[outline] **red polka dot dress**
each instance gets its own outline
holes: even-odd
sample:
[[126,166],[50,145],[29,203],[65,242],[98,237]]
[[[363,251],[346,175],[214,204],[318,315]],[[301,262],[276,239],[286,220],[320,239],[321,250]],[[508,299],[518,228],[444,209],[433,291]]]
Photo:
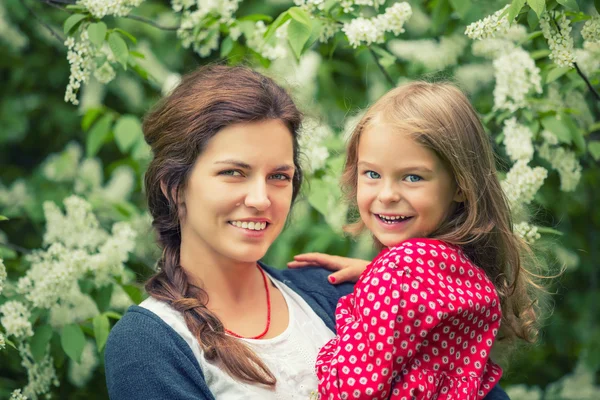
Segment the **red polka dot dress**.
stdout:
[[500,325],[501,311],[497,293],[492,283],[482,270],[470,262],[459,248],[438,240],[420,238],[407,240],[399,245],[382,251],[367,268],[356,284],[354,292],[340,299],[336,311],[337,336],[326,344],[319,353],[316,364],[321,399],[379,399],[410,400],[414,399],[461,400],[483,399],[500,379],[503,370],[488,358]]

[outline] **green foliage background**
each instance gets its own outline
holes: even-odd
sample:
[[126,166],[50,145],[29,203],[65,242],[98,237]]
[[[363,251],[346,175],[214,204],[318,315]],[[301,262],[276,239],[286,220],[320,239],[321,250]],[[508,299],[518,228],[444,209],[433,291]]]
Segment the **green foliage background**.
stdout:
[[[182,46],[174,30],[157,28],[178,26],[178,18],[167,1],[146,1],[131,13],[141,19],[107,17],[102,19],[110,29],[117,27],[137,38],[136,44],[122,35],[130,52],[123,57],[128,70],[117,69],[117,77],[105,86],[94,81],[82,90],[80,107],[62,101],[69,76],[65,45],[48,28],[64,38],[63,23],[75,9],[65,10],[59,1],[8,0],[2,5],[5,15],[0,24],[0,186],[5,192],[4,203],[0,202],[0,214],[9,218],[0,222],[0,258],[4,259],[10,281],[15,281],[29,269],[22,256],[41,247],[45,224],[42,203],[49,200],[61,205],[64,198],[73,193],[73,179],[49,180],[43,168],[50,154],[59,154],[55,167],[66,176],[77,164],[65,149],[72,142],[80,145],[85,157],[95,157],[101,161],[104,182],[108,182],[114,171],[126,165],[135,173],[133,190],[123,198],[110,202],[100,195],[89,194],[87,199],[105,228],[117,221],[143,221],[145,205],[141,182],[149,157],[138,127],[141,116],[161,97],[161,87],[169,74],[189,72],[198,66],[212,62],[243,63],[259,68],[286,85],[286,73],[270,69],[271,61],[245,46],[243,37],[235,42],[223,28],[219,49],[203,58]],[[598,165],[599,114],[600,104],[576,70],[570,70],[555,78],[554,86],[564,98],[571,90],[584,93],[584,105],[565,106],[553,113],[517,112],[533,127],[545,116],[560,113],[575,118],[586,113],[592,116],[593,124],[578,123],[570,127],[566,144],[576,150],[583,167],[582,179],[574,192],[561,192],[558,174],[551,173],[529,209],[533,223],[556,230],[560,235],[547,228],[535,245],[539,255],[550,267],[544,274],[558,270],[567,260],[568,269],[549,286],[551,310],[545,315],[539,343],[520,348],[507,363],[502,386],[513,387],[512,398],[581,399],[599,398],[600,345],[598,269],[600,254],[600,169]],[[331,155],[326,167],[313,172],[288,226],[266,257],[267,262],[281,268],[297,253],[311,251],[368,258],[373,254],[368,238],[356,242],[340,234],[339,226],[326,219],[329,198],[339,196],[339,187],[330,178],[339,174],[343,157],[343,134],[348,118],[363,109],[391,86],[381,67],[393,82],[416,78],[453,79],[456,67],[482,62],[467,48],[456,61],[439,70],[396,57],[386,43],[353,49],[340,32],[326,43],[291,43],[300,52],[314,51],[321,56],[313,97],[299,104],[308,116],[332,128],[334,133],[325,143]],[[475,0],[417,0],[410,2],[431,19],[430,27],[418,34],[411,30],[399,36],[403,39],[438,39],[464,33],[465,26],[502,8],[506,2]],[[524,44],[542,70],[544,93],[531,100],[532,104],[550,103],[548,75],[557,68],[547,57],[547,44],[539,32],[533,8],[566,9],[573,20],[597,14],[592,1],[545,1],[512,2],[524,6],[517,19],[533,33]],[[65,331],[55,330],[48,338],[61,385],[51,391],[57,398],[81,399],[107,398],[101,363],[85,387],[75,387],[67,378],[68,360],[58,339]],[[141,231],[136,250],[127,263],[129,281],[116,279],[112,284],[122,287],[135,303],[142,299],[141,283],[152,273],[156,254],[150,232]],[[501,143],[502,121],[511,115],[493,110],[493,82],[469,95],[495,139],[505,173],[510,166]],[[12,391],[27,384],[27,376],[16,350],[9,346],[0,352],[0,398],[8,398]],[[243,1],[236,13],[237,18],[264,19],[268,24],[295,4],[279,1]],[[111,326],[123,311],[104,306],[98,307],[105,317],[77,321],[86,338],[95,338],[106,329],[94,329],[94,325],[109,319]],[[106,302],[106,292],[79,284],[99,305]],[[33,314],[34,331],[48,327],[44,310]],[[17,182],[22,182],[29,196],[7,195]],[[597,70],[587,76],[591,85],[600,91],[600,74]],[[0,297],[0,305],[8,299],[9,288]],[[298,87],[289,87],[294,94]]]

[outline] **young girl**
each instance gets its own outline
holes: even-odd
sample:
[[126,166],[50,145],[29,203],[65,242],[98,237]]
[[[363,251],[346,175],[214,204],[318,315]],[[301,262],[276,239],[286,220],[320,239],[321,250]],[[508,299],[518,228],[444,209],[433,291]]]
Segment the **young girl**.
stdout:
[[504,337],[533,338],[535,317],[527,291],[528,283],[520,262],[521,242],[512,231],[509,208],[496,174],[492,147],[475,111],[461,92],[450,84],[415,82],[392,90],[369,109],[350,138],[343,180],[360,214],[360,221],[353,226],[353,232],[368,228],[382,251],[369,265],[357,283],[353,293],[340,299],[336,312],[337,335],[320,350],[316,364],[321,399],[483,399],[499,381],[503,370],[488,358],[502,319]]

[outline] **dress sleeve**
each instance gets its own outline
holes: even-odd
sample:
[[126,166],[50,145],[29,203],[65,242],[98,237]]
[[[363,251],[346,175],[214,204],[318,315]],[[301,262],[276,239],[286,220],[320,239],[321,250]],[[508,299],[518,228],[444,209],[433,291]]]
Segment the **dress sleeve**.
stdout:
[[111,331],[107,342],[105,354],[105,369],[108,392],[111,400],[161,400],[166,399],[189,400],[215,400],[206,385],[203,374],[187,343],[174,331],[157,317],[152,319],[148,310],[144,313],[128,311]]
[[324,346],[317,357],[316,369],[319,380],[319,391],[324,399],[358,398],[363,399],[386,399],[390,397],[393,379],[403,370],[409,360],[419,349],[428,332],[440,322],[443,314],[432,290],[426,288],[421,277],[411,271],[415,266],[409,257],[401,262],[402,267],[398,267],[399,257],[404,257],[401,251],[389,253],[370,266],[369,272],[357,285],[354,293],[341,299],[336,312],[337,336]]

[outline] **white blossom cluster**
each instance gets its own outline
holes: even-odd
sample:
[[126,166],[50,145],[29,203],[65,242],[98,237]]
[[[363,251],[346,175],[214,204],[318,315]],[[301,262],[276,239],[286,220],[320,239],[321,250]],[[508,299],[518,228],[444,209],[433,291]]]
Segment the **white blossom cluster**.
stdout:
[[116,276],[121,276],[124,272],[124,263],[127,261],[129,253],[135,248],[135,243],[136,233],[127,222],[116,222],[112,228],[111,235],[99,248],[96,254],[91,255],[88,259],[88,271],[93,275],[95,283],[97,287],[103,286],[112,282],[112,278]]
[[113,80],[116,76],[116,72],[109,61],[105,61],[100,67],[95,69],[94,73],[94,77],[102,84],[106,84]]
[[27,370],[28,378],[28,383],[23,389],[23,394],[29,398],[36,400],[39,395],[46,394],[50,389],[51,384],[58,387],[59,383],[54,366],[54,360],[49,354],[45,354],[44,358],[39,362],[34,361],[29,345],[30,344],[22,343],[19,346],[19,353],[22,358],[22,366]]
[[494,90],[494,109],[515,111],[526,106],[526,96],[532,92],[542,93],[540,69],[536,66],[534,61],[528,52],[519,47],[508,53],[502,55],[493,61],[495,71],[496,83]]
[[41,167],[43,176],[52,182],[69,182],[74,179],[78,172],[78,167],[82,154],[82,150],[80,146],[74,142],[70,142],[62,152],[50,154],[44,161]]
[[294,0],[294,4],[299,7],[300,7],[309,12],[321,11],[324,10],[325,6],[325,0]]
[[600,42],[584,41],[582,49],[578,48],[574,50],[578,66],[584,74],[589,75],[593,73],[600,68]]
[[[50,308],[49,323],[54,329],[60,329],[66,325],[74,323],[78,323],[94,317],[100,313],[95,302],[89,295],[82,293],[78,285],[74,284],[66,292],[61,294],[60,303],[55,304]],[[121,287],[115,284],[115,288]]]
[[18,51],[24,48],[28,45],[29,41],[28,37],[20,31],[17,27],[12,24],[8,15],[7,14],[3,4],[0,4],[0,41],[1,41],[10,48]]
[[431,19],[429,15],[423,11],[420,7],[413,6],[412,10],[412,14],[411,18],[407,21],[405,25],[405,29],[413,36],[421,36],[425,34],[431,27]]
[[[218,48],[220,35],[220,30],[221,24],[231,27],[235,21],[233,16],[239,7],[240,0],[172,0],[172,9],[176,12],[182,12],[181,23],[177,33],[184,48],[192,47],[194,51],[202,57],[206,57],[214,50]],[[218,16],[218,23],[214,23],[208,26],[206,19],[214,15]]]
[[84,7],[97,19],[101,19],[108,15],[122,17],[128,15],[132,9],[138,7],[144,0],[78,0],[77,4]]
[[6,346],[5,338],[4,337],[2,333],[0,333],[0,350],[4,350]]
[[443,37],[438,41],[434,39],[410,40],[393,40],[389,42],[388,47],[390,51],[400,59],[415,63],[422,65],[428,70],[441,70],[458,63],[458,58],[462,55],[467,44],[467,39],[462,35],[454,35],[447,37]]
[[98,359],[96,346],[93,341],[87,340],[81,355],[80,363],[77,363],[71,360],[69,365],[68,374],[68,378],[71,383],[77,387],[82,388],[89,382],[99,362]]
[[529,244],[533,244],[537,240],[541,238],[541,236],[538,231],[538,228],[526,222],[520,222],[515,224],[513,228],[515,233],[525,241]]
[[93,159],[87,158],[78,165],[77,174],[74,179],[74,192],[78,194],[88,194],[99,190],[102,184],[103,176],[102,166],[98,159],[94,158]]
[[570,22],[563,11],[558,14],[558,18],[552,18],[547,11],[540,19],[540,26],[543,34],[548,43],[551,53],[549,56],[558,66],[573,68],[575,60],[574,47],[573,39],[570,33],[572,29]]
[[299,145],[301,153],[305,162],[304,165],[308,173],[312,173],[324,167],[329,156],[329,152],[324,142],[328,138],[332,135],[332,131],[327,125],[321,124],[317,121],[310,118],[306,118],[303,123],[301,131],[299,135]]
[[270,60],[274,60],[287,57],[288,53],[289,53],[286,41],[289,22],[282,24],[275,32],[274,39],[274,43],[267,43],[264,39],[264,35],[268,29],[262,20],[255,23],[255,29],[251,37],[247,39],[247,46],[259,53],[264,57]]
[[513,24],[507,31],[496,35],[495,37],[474,41],[472,45],[472,51],[474,55],[492,59],[496,58],[513,50],[518,47],[517,43],[526,38],[528,33],[524,25],[517,24]]
[[524,160],[529,162],[533,157],[534,149],[532,141],[533,137],[533,134],[529,128],[523,125],[518,123],[515,117],[513,117],[504,121],[504,127],[503,132],[504,136],[503,143],[506,149],[507,154],[512,161]]
[[133,191],[135,183],[135,174],[131,167],[123,165],[116,168],[113,172],[110,179],[106,184],[102,190],[102,198],[109,201],[114,202],[124,201],[128,199]]
[[568,400],[594,400],[600,398],[600,387],[596,383],[595,373],[593,369],[588,366],[586,361],[580,359],[572,373],[561,378],[557,381],[548,385],[546,389],[544,399],[555,400],[555,399]]
[[0,293],[3,291],[4,285],[5,280],[6,282],[7,276],[6,268],[1,257],[0,259]]
[[317,94],[317,76],[319,68],[322,62],[322,58],[320,54],[310,50],[302,54],[298,61],[291,57],[280,58],[272,62],[268,70],[264,72],[276,77],[285,77],[281,84],[295,94],[295,99],[302,109],[311,110],[315,108],[315,101]]
[[29,319],[31,315],[30,311],[24,303],[14,300],[9,300],[0,306],[0,316],[1,314],[0,323],[4,328],[7,336],[12,336],[18,339],[22,339],[33,336],[33,332],[31,323]]
[[467,64],[458,66],[454,71],[454,77],[461,88],[472,94],[485,89],[494,81],[494,70],[491,63],[485,63],[483,64]]
[[346,35],[351,46],[355,48],[362,44],[369,45],[373,43],[383,43],[385,32],[393,32],[396,36],[404,31],[404,25],[412,14],[412,7],[406,2],[399,2],[387,8],[384,13],[371,18],[360,17],[353,19],[349,22],[344,23],[342,30]]
[[585,23],[581,31],[582,38],[586,41],[595,43],[600,42],[600,16],[595,16],[589,20],[585,22]]
[[334,20],[326,20],[322,21],[322,25],[321,30],[319,34],[319,42],[325,43],[337,33],[340,29],[338,23]]
[[495,37],[499,33],[504,33],[510,28],[510,23],[506,14],[501,17],[502,14],[508,9],[509,5],[508,5],[492,14],[486,17],[467,26],[465,33],[469,38],[476,40],[486,39]]
[[536,386],[532,387],[528,387],[524,384],[520,384],[518,385],[511,385],[506,388],[506,392],[510,399],[515,400],[542,400],[543,392],[540,388]]
[[94,68],[94,62],[93,58],[95,53],[91,42],[88,35],[87,30],[82,30],[77,41],[71,36],[67,38],[64,44],[68,47],[67,58],[70,65],[70,70],[69,83],[67,86],[64,101],[70,102],[74,105],[78,105],[79,101],[76,95],[82,84],[88,82],[92,71]]
[[15,389],[11,394],[10,400],[28,400],[27,396],[26,396],[23,394],[21,389]]
[[567,192],[571,192],[575,190],[581,178],[582,171],[582,167],[578,160],[578,158],[574,152],[566,149],[561,146],[552,146],[557,144],[555,143],[546,141],[542,145],[538,147],[538,153],[543,159],[547,160],[558,173],[560,178],[560,186],[562,191]]
[[3,215],[10,216],[18,214],[23,207],[32,199],[26,184],[22,179],[16,179],[8,189],[0,182],[0,205]]
[[501,183],[509,201],[512,207],[530,203],[533,199],[535,195],[542,185],[548,174],[547,170],[542,167],[538,167],[532,168],[528,166],[527,161],[519,160],[512,167],[507,174],[505,179]]

